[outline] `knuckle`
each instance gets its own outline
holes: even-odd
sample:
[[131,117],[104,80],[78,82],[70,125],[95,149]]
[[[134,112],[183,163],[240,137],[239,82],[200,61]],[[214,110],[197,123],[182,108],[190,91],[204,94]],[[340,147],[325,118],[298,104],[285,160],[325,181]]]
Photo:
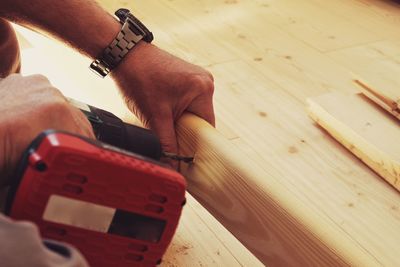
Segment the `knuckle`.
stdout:
[[28,221],[20,221],[16,222],[16,225],[21,229],[26,231],[35,232],[39,232],[38,226],[32,222]]
[[41,94],[45,94],[46,96],[50,96],[59,95],[60,93],[58,89],[54,87],[48,79],[48,78],[44,76],[39,74],[35,74],[35,75],[30,76],[26,79],[29,84],[29,89],[34,91],[37,93]]
[[43,86],[46,91],[47,89],[47,91],[51,96],[56,97],[64,98],[64,97],[59,89],[58,89],[49,83]]
[[0,225],[7,224],[12,224],[13,222],[13,220],[11,218],[0,213]]
[[213,78],[212,80],[209,76],[208,78],[203,80],[203,91],[207,94],[208,94],[212,95],[214,92],[214,83]]
[[31,75],[26,78],[28,78],[34,81],[35,82],[39,82],[46,83],[50,84],[50,82],[47,77],[41,74],[33,74],[35,75]]
[[68,112],[69,110],[69,104],[61,98],[50,98],[46,100],[48,101],[43,102],[40,108],[39,108],[42,113],[50,115],[56,115]]
[[10,87],[15,88],[19,87],[18,85],[20,84],[23,79],[23,77],[22,75],[17,73],[14,73],[9,75],[3,79],[0,79],[0,83],[6,86],[2,87],[2,89],[6,90]]
[[9,75],[4,79],[18,79],[22,77],[22,75],[18,73],[13,73]]
[[209,74],[208,71],[206,74],[198,75],[193,76],[191,81],[195,88],[197,88],[203,93],[212,95],[214,91],[214,81],[213,77],[210,72]]
[[212,73],[208,71],[206,71],[206,74],[209,79],[214,83],[214,77]]
[[62,99],[62,95],[60,91],[52,85],[50,81],[44,76],[39,74],[35,74],[27,77],[26,76],[25,83],[27,83],[27,88],[26,88],[31,94],[41,98],[46,101],[49,99],[50,101],[57,97]]

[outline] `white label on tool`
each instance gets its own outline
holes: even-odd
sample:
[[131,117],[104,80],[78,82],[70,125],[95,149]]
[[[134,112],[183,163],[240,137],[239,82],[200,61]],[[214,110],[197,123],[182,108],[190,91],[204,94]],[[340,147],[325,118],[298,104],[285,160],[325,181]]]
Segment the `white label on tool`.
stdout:
[[47,221],[53,222],[95,231],[106,233],[108,230],[113,219],[116,209],[100,205],[56,195],[51,195],[50,197],[43,215],[43,219]]

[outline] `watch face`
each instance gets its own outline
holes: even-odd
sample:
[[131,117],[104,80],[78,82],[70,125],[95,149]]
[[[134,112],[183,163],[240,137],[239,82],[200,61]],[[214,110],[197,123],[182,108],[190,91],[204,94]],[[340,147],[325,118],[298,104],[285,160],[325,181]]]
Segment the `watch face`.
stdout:
[[125,20],[128,14],[130,14],[130,11],[128,9],[120,8],[122,9],[118,9],[115,13],[115,14],[119,19],[122,23],[126,21]]

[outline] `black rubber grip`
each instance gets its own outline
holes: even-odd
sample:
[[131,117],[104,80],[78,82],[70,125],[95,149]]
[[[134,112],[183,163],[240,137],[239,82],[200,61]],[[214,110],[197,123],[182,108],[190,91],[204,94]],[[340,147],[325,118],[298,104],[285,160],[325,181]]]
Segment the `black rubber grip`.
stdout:
[[87,116],[93,127],[94,132],[98,140],[100,141],[114,146],[143,156],[151,158],[155,160],[160,160],[162,153],[161,144],[157,136],[149,130],[130,124],[125,123],[115,115],[107,111],[95,107],[89,106],[91,113],[84,111],[85,115]]

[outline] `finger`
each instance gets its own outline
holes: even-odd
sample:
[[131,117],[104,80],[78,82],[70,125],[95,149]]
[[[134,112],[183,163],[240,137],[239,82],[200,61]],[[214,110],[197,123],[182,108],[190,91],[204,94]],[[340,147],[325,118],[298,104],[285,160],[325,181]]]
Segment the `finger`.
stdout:
[[83,113],[83,112],[78,109],[74,107],[70,107],[73,109],[73,113],[72,115],[75,121],[76,126],[79,128],[80,134],[81,134],[92,139],[96,139],[94,133],[93,128],[86,116]]
[[190,105],[186,110],[202,118],[208,122],[214,127],[215,127],[215,117],[213,105],[212,100],[213,99],[208,97],[205,97],[196,99]]
[[13,223],[13,221],[10,217],[6,216],[1,213],[0,214],[0,225]]
[[[65,103],[68,107],[68,109],[72,118],[72,122],[75,126],[74,128],[77,134],[79,134],[92,139],[96,139],[94,134],[93,129],[89,121],[82,111],[68,102],[68,100],[58,89],[54,88],[55,89],[51,92],[57,97],[62,98]],[[72,130],[72,129],[68,129],[68,130]]]
[[[165,115],[154,118],[149,121],[150,127],[156,134],[159,138],[161,143],[162,149],[165,152],[177,154],[178,152],[178,146],[176,137],[174,121],[173,118],[172,113],[163,113]],[[178,166],[176,162],[172,161],[168,161],[169,164],[176,169]]]

